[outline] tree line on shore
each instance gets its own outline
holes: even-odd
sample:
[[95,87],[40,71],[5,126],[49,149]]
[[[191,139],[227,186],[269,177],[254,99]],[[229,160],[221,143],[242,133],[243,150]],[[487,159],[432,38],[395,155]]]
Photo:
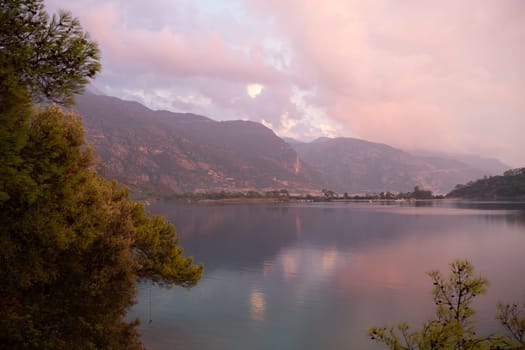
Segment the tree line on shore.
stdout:
[[425,200],[449,198],[456,198],[480,200],[525,200],[525,168],[517,168],[509,170],[498,176],[486,176],[481,179],[471,181],[466,184],[459,184],[446,195],[435,195],[429,190],[417,186],[411,191],[405,192],[387,191],[358,194],[341,193],[328,189],[323,189],[316,193],[292,193],[287,189],[268,190],[259,192],[254,190],[244,191],[231,191],[223,190],[219,191],[175,193],[164,196],[169,199],[192,201],[197,201],[206,199],[213,200],[236,199],[271,199],[283,201],[298,200],[319,202],[323,201],[346,200]]
[[387,192],[359,194],[349,194],[346,192],[342,194],[336,192],[328,189],[323,189],[317,194],[291,193],[286,189],[263,191],[259,192],[254,190],[244,191],[225,191],[193,192],[175,193],[165,196],[166,199],[175,200],[191,201],[208,200],[221,200],[236,199],[240,200],[244,199],[248,200],[253,199],[266,199],[282,201],[291,201],[289,200],[303,201],[322,202],[340,200],[409,200],[413,199],[418,200],[441,199],[445,197],[441,195],[435,195],[429,190],[422,189],[418,186],[415,186],[414,190],[410,192]]

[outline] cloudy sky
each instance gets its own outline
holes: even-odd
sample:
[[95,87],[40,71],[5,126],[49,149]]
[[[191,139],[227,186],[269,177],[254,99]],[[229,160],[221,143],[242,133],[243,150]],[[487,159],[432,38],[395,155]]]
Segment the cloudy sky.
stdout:
[[203,114],[217,120],[246,119],[263,123],[279,135],[308,140],[321,136],[350,136],[385,143],[406,149],[422,149],[475,154],[499,158],[512,166],[525,166],[525,153],[522,140],[525,133],[525,0],[163,0],[45,0],[48,10],[54,12],[60,8],[70,10],[99,44],[102,52],[103,71],[93,84],[105,94],[139,101],[152,108]]

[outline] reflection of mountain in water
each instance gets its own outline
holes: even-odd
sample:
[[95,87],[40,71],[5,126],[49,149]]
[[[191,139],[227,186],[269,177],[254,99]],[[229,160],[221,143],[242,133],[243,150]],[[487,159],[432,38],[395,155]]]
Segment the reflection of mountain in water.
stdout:
[[[521,226],[525,226],[525,211],[519,211],[514,214],[506,216],[505,218],[509,224],[514,225]],[[523,232],[525,235],[525,230]]]
[[164,214],[175,223],[179,237],[187,253],[195,256],[197,261],[204,263],[208,270],[224,266],[243,266],[247,268],[262,267],[265,258],[274,256],[280,249],[293,243],[296,236],[296,222],[288,207],[270,207],[254,205],[208,206],[183,206],[160,203],[153,206],[152,211]]
[[514,225],[525,225],[525,211],[519,211],[525,204],[514,203],[509,205],[493,203],[468,203],[438,204],[427,202],[428,208],[396,205],[341,204],[244,205],[227,205],[217,206],[183,205],[164,202],[158,202],[150,207],[153,212],[165,215],[175,223],[180,240],[188,254],[195,256],[196,261],[204,263],[208,272],[221,267],[240,266],[244,269],[262,269],[266,261],[271,260],[284,250],[296,245],[316,247],[329,245],[345,251],[360,250],[369,247],[389,244],[396,240],[424,235],[437,235],[446,232],[474,232],[486,230],[489,223],[505,220]]
[[497,302],[519,300],[525,289],[525,282],[518,278],[525,267],[522,255],[525,248],[525,204],[517,205],[475,203],[437,202],[425,202],[384,205],[380,203],[301,203],[253,205],[186,205],[158,202],[148,207],[151,211],[166,215],[175,223],[182,244],[188,253],[205,264],[204,279],[190,292],[179,289],[143,289],[132,317],[151,318],[152,306],[154,322],[141,328],[145,346],[149,349],[281,349],[346,349],[351,341],[352,348],[373,350],[377,347],[365,335],[370,324],[389,324],[404,319],[413,324],[421,324],[432,313],[434,306],[430,297],[431,282],[424,273],[435,268],[446,272],[448,263],[456,258],[470,259],[480,273],[491,282],[490,290],[476,305],[480,334],[487,334],[495,329],[494,313]]

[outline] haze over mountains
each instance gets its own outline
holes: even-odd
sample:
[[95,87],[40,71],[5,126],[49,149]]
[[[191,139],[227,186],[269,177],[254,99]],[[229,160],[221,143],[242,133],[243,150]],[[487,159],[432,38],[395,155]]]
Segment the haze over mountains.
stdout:
[[98,157],[97,168],[102,175],[110,179],[116,179],[131,187],[134,191],[157,194],[167,194],[173,192],[252,190],[261,191],[284,188],[296,192],[319,192],[323,187],[340,192],[356,193],[390,191],[410,191],[416,185],[429,189],[437,193],[446,193],[456,185],[487,175],[493,175],[508,167],[500,162],[479,157],[471,157],[471,162],[426,155],[414,155],[387,145],[349,138],[326,139],[322,138],[309,143],[280,139],[269,129],[258,123],[246,121],[217,121],[193,114],[151,110],[136,102],[124,101],[117,98],[86,93],[77,97],[76,109],[83,116],[89,143],[95,146],[95,152]]

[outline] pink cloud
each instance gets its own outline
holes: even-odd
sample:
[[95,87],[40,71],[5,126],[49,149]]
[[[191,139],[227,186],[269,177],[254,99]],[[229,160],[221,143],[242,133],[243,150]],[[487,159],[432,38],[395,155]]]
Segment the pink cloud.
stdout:
[[[224,116],[265,120],[277,126],[285,114],[311,135],[322,128],[311,121],[329,117],[343,128],[338,133],[409,148],[422,148],[475,153],[499,157],[517,167],[525,164],[520,130],[525,130],[525,12],[525,4],[520,0],[482,1],[466,0],[462,1],[324,0],[311,1],[293,0],[249,0],[227,3],[228,11],[211,9],[212,3],[197,0],[161,1],[148,4],[137,0],[123,1],[80,0],[66,4],[99,42],[104,56],[102,82],[117,89],[134,87],[145,90],[170,90],[174,100],[184,107],[191,101],[211,101],[203,112]],[[307,93],[303,99],[311,110],[321,111],[322,117],[308,118],[306,109],[293,101],[296,88]],[[265,85],[263,93],[254,99],[245,94],[246,85],[255,83]],[[48,4],[57,9],[63,1],[49,0]]]
[[114,2],[90,2],[86,0],[77,2],[68,6],[75,14],[79,12],[84,27],[89,31],[91,35],[99,44],[103,52],[104,59],[111,68],[117,70],[120,66],[127,70],[133,70],[139,74],[167,75],[172,77],[183,76],[201,76],[232,81],[248,82],[256,81],[265,83],[281,79],[274,68],[263,61],[255,49],[255,54],[231,47],[219,33],[198,31],[187,33],[180,33],[173,30],[168,24],[156,29],[134,26],[131,20],[124,17],[125,12]]
[[314,2],[292,1],[280,2],[254,0],[250,2],[253,13],[270,17],[276,22],[275,30],[288,40],[294,54],[292,65],[305,73],[297,83],[317,91],[319,96],[314,98],[329,115],[339,121],[355,136],[380,141],[407,148],[433,148],[472,152],[489,152],[516,165],[525,164],[525,159],[519,150],[522,137],[514,130],[525,130],[525,67],[522,63],[525,59],[525,5],[518,1],[489,2],[465,1],[443,1],[438,3],[423,1],[332,1]]

